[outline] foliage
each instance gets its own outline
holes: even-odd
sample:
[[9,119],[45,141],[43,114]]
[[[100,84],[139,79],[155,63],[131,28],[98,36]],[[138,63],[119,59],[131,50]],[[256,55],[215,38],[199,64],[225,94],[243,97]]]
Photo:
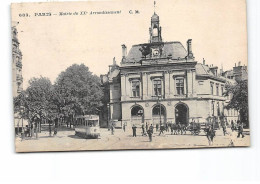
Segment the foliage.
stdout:
[[31,121],[29,122],[39,122],[44,119],[50,120],[54,120],[55,118],[59,118],[63,120],[67,120],[67,118],[71,118],[75,115],[90,114],[98,114],[99,109],[102,105],[103,92],[101,87],[100,80],[97,76],[92,74],[86,66],[82,64],[78,65],[74,64],[66,69],[65,71],[60,73],[54,85],[52,85],[51,81],[47,78],[43,77],[30,79],[29,86],[26,90],[21,92],[18,96],[14,98],[14,111],[22,117]]
[[246,80],[240,81],[236,81],[238,82],[234,85],[226,85],[226,91],[224,95],[227,96],[229,96],[230,94],[231,98],[230,101],[226,107],[228,109],[232,108],[238,110],[240,114],[242,122],[243,121],[245,121],[246,124],[248,120],[248,81]]
[[90,72],[88,67],[83,64],[79,65],[75,64],[66,69],[66,71],[62,72],[58,77],[55,84],[55,90],[57,94],[59,102],[61,106],[59,106],[63,109],[71,110],[75,112],[75,114],[97,114],[102,104],[103,93],[99,77],[98,77]]
[[54,114],[55,108],[51,102],[52,96],[52,90],[53,88],[51,82],[48,78],[42,77],[38,78],[33,78],[29,80],[29,87],[15,98],[14,99],[14,106],[15,112],[20,114],[23,118],[28,119],[32,121],[39,121],[44,118],[50,118],[55,115]]

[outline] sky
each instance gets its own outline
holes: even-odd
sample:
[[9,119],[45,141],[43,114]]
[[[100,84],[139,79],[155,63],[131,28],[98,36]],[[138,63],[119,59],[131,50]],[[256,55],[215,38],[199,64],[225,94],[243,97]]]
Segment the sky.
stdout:
[[[48,77],[53,83],[59,74],[74,63],[78,64],[82,63],[89,67],[90,71],[97,75],[108,73],[108,65],[112,64],[114,56],[119,65],[122,57],[121,45],[126,44],[128,52],[133,44],[147,43],[149,39],[149,35],[150,19],[154,12],[154,1],[150,0],[122,0],[124,1],[94,2],[30,3],[12,4],[12,21],[18,21],[17,29],[20,46],[23,56],[22,62],[23,66],[24,89],[28,88],[28,80],[33,77],[37,77],[41,76]],[[159,15],[163,41],[180,41],[186,49],[186,41],[192,38],[192,47],[194,56],[196,61],[201,62],[205,58],[207,64],[212,64],[227,70],[231,69],[240,60],[242,65],[247,65],[247,39],[246,16],[246,5],[245,0],[162,0],[156,1],[155,12]],[[104,11],[120,11],[120,14],[90,15],[90,11]],[[78,12],[78,15],[71,15],[59,16],[59,12]],[[53,16],[35,16],[35,13],[47,13],[51,12]],[[138,10],[139,14],[129,14],[130,9],[133,11]],[[87,11],[88,15],[79,15],[81,11]],[[22,13],[28,13],[29,17],[22,17]]]

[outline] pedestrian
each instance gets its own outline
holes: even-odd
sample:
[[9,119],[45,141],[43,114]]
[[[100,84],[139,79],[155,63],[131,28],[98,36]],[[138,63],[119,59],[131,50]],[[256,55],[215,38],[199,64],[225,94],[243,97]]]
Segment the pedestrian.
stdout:
[[206,130],[206,134],[209,144],[209,145],[213,145],[213,140],[215,136],[215,131],[212,125],[208,125],[208,127],[206,127],[205,132]]
[[147,133],[149,137],[149,141],[152,142],[152,130],[149,128],[147,132]]
[[114,124],[112,122],[111,127],[111,135],[114,135]]
[[157,124],[156,124],[156,131],[157,133],[159,129],[159,125]]
[[31,123],[31,128],[30,126],[31,130],[31,135],[29,136],[34,137],[34,126],[32,121]]
[[241,134],[243,139],[244,138],[243,129],[243,124],[244,123],[240,122],[240,120],[237,121],[238,129],[238,134],[237,138],[241,137],[240,136]]
[[148,129],[148,123],[146,121],[146,133]]
[[136,137],[136,130],[137,128],[134,123],[132,127],[133,133],[133,137]]
[[235,129],[235,126],[233,120],[231,120],[231,127],[232,133]]
[[54,136],[58,135],[57,134],[58,124],[58,117],[56,117],[54,121]]
[[162,134],[164,134],[164,125],[162,123],[160,126],[160,131],[159,136]]
[[151,124],[149,128],[150,129],[152,134],[154,133],[154,128],[152,124]]
[[226,124],[224,120],[221,122],[221,124],[222,128],[224,136],[225,136],[227,132],[226,131]]
[[145,130],[144,124],[143,123],[141,127],[142,129],[142,136],[146,135]]
[[164,128],[166,128],[166,132],[168,132],[168,123],[166,123],[166,127]]
[[123,130],[125,133],[126,124],[124,122],[123,126]]
[[171,135],[173,135],[174,128],[174,124],[172,122],[170,126],[171,131]]

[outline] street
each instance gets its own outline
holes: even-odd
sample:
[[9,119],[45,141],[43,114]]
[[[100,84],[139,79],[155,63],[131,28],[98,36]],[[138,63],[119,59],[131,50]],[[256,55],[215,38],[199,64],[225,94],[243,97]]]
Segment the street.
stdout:
[[224,136],[221,129],[216,131],[216,137],[214,138],[214,142],[212,146],[209,146],[207,138],[203,130],[198,136],[190,134],[188,131],[186,135],[173,135],[169,132],[165,132],[165,135],[158,136],[159,132],[154,132],[152,139],[154,139],[150,143],[148,136],[141,136],[141,128],[137,129],[137,137],[132,137],[132,131],[123,132],[120,128],[115,130],[114,135],[111,135],[111,132],[104,128],[101,129],[101,135],[99,139],[84,139],[75,135],[75,130],[64,127],[60,127],[56,136],[49,136],[49,131],[44,131],[39,134],[39,139],[31,138],[27,138],[23,140],[19,137],[16,138],[16,152],[31,152],[54,151],[72,151],[95,150],[117,150],[121,149],[125,150],[130,149],[164,149],[187,148],[219,147],[229,147],[232,140],[234,146],[250,146],[250,137],[251,136],[247,135],[243,138],[237,138],[237,132],[232,132],[228,127],[228,135]]

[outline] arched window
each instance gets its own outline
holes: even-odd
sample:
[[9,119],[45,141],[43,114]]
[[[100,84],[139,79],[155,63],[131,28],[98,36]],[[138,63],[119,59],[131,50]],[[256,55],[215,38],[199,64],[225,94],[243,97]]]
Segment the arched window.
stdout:
[[143,108],[140,106],[137,105],[135,106],[131,109],[131,116],[142,116],[143,114]]
[[152,34],[154,35],[152,36],[158,36],[158,29],[156,25],[154,25]]
[[159,114],[164,115],[165,115],[165,110],[163,106],[161,105],[157,105],[153,108],[152,113],[154,115],[161,115]]

